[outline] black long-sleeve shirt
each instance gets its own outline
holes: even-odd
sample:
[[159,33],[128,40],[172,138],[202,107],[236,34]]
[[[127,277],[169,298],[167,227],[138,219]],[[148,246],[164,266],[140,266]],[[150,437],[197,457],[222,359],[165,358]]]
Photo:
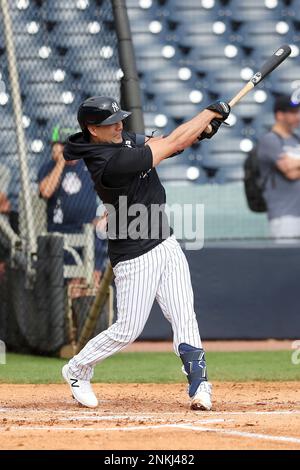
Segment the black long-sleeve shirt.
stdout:
[[[94,182],[95,189],[108,210],[108,234],[109,242],[108,250],[112,266],[115,266],[118,262],[128,260],[142,255],[156,246],[173,233],[169,226],[164,207],[166,200],[165,191],[154,168],[152,154],[150,147],[146,145],[136,146],[136,134],[123,131],[123,141],[119,144],[98,144],[86,141],[81,133],[75,134],[68,139],[64,149],[64,156],[66,160],[71,160],[83,158]],[[134,210],[139,208],[135,204],[142,204],[142,212]],[[116,217],[114,225],[114,212]]]

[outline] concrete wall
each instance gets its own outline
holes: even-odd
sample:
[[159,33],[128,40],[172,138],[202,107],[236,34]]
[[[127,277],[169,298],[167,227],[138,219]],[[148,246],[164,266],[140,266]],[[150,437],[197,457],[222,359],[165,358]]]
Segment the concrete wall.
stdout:
[[[203,250],[185,252],[190,266],[195,298],[195,308],[200,328],[202,339],[229,339],[300,338],[300,246],[265,244],[253,245],[207,245]],[[165,320],[159,307],[155,303],[141,338],[146,339],[172,339],[172,333],[169,323]]]

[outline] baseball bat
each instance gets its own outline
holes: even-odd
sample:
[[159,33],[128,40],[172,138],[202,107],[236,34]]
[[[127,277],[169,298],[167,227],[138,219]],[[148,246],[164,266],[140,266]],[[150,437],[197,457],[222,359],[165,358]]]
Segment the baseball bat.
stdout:
[[[241,99],[268,75],[284,61],[291,53],[291,49],[289,45],[285,44],[278,48],[274,53],[262,66],[260,70],[255,73],[249,81],[228,103],[231,108],[237,104]],[[205,130],[206,133],[210,133],[212,131],[212,127],[209,125]]]

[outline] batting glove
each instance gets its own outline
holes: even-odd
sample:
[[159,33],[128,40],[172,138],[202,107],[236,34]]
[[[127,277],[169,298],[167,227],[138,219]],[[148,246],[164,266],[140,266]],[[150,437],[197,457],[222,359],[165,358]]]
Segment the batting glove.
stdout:
[[221,101],[218,101],[208,106],[206,109],[210,110],[219,114],[223,117],[221,118],[214,118],[223,121],[225,121],[229,115],[231,109],[229,104],[225,102]]
[[208,106],[206,109],[210,110],[219,114],[223,117],[219,118],[214,118],[210,123],[212,130],[210,133],[204,132],[199,136],[198,135],[198,140],[200,141],[207,138],[208,139],[212,138],[217,132],[218,131],[221,124],[226,120],[230,113],[231,108],[229,104],[225,102],[221,101],[218,101]]

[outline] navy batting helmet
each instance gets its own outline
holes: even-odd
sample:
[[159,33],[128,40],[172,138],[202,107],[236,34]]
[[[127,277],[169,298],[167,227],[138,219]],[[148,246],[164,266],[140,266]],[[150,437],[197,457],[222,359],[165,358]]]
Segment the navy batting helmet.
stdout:
[[113,124],[123,120],[129,116],[132,112],[121,110],[119,103],[113,98],[105,96],[96,96],[87,99],[81,104],[78,110],[77,118],[79,123],[82,130],[86,129],[88,125],[104,126]]

